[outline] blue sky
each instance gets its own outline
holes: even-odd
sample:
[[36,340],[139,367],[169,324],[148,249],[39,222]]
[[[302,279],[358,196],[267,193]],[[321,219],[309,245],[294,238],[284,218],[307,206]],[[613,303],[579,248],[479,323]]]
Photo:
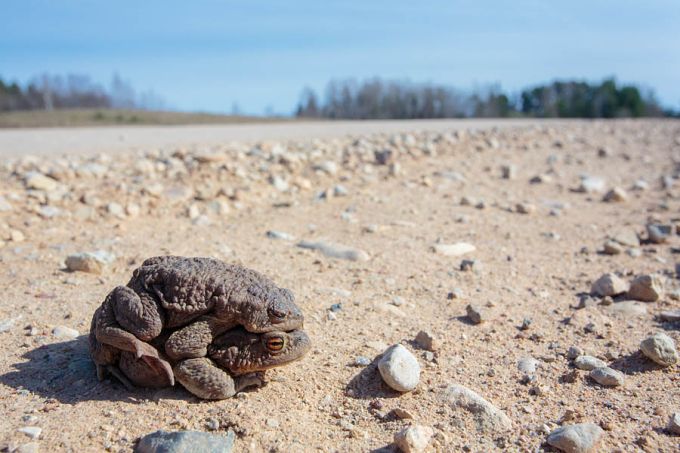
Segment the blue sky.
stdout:
[[452,85],[467,90],[499,83],[503,89],[514,91],[529,85],[559,78],[598,80],[608,76],[654,89],[663,104],[680,108],[680,0],[613,0],[413,1],[385,0],[257,1],[166,1],[3,0],[0,39],[0,77],[24,81],[42,72],[87,74],[98,81],[108,83],[116,71],[139,91],[153,89],[172,107],[183,110],[230,111],[234,102],[246,113],[291,112],[304,85],[322,92],[329,79],[377,77]]

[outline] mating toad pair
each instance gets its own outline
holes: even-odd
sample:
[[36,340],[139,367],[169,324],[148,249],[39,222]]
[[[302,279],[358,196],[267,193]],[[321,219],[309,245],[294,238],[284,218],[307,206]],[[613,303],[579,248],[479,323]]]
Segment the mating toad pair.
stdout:
[[108,371],[127,386],[158,387],[174,385],[175,379],[191,392],[204,399],[221,399],[230,397],[245,387],[262,384],[263,370],[289,363],[302,357],[310,348],[310,340],[303,330],[303,316],[289,290],[277,286],[269,279],[255,271],[209,258],[191,258],[170,256],[148,258],[135,270],[127,286],[119,286],[112,290],[93,316],[89,339],[91,356],[96,364],[100,381]]

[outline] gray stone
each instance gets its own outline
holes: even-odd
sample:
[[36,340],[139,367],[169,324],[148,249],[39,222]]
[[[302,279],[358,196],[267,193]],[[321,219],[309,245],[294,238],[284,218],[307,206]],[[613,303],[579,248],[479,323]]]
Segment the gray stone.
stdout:
[[637,234],[634,230],[627,228],[629,229],[623,229],[614,234],[610,239],[622,245],[632,247],[640,247],[640,242],[639,238]]
[[680,435],[680,412],[675,412],[670,416],[667,428],[671,433],[678,435]]
[[617,255],[623,253],[624,249],[622,245],[615,241],[611,240],[605,242],[603,248],[603,252],[608,255]]
[[322,241],[315,242],[303,240],[297,244],[298,247],[308,249],[317,250],[326,256],[333,258],[349,260],[350,261],[367,261],[371,258],[366,251],[338,244],[334,244]]
[[626,292],[629,287],[627,282],[611,272],[603,275],[592,284],[591,289],[591,293],[600,297],[615,296]]
[[21,315],[15,317],[2,320],[0,320],[0,333],[6,332],[10,330],[14,325],[21,317]]
[[574,365],[581,370],[590,371],[596,368],[606,367],[607,365],[605,362],[592,356],[586,355],[581,355],[574,360]]
[[530,375],[535,373],[538,364],[537,360],[531,357],[522,357],[518,362],[517,366],[519,371],[525,374]]
[[673,339],[664,333],[658,332],[648,337],[640,343],[640,349],[643,354],[651,360],[660,365],[665,366],[669,366],[673,365],[679,361],[678,353],[675,346]]
[[71,339],[77,338],[79,336],[79,332],[76,330],[68,327],[62,326],[56,326],[52,331],[53,335],[58,338]]
[[609,386],[613,387],[623,385],[624,381],[624,375],[620,372],[615,370],[608,367],[600,367],[592,370],[589,375],[591,379],[595,381],[599,384],[605,386]]
[[549,445],[566,453],[587,453],[594,452],[597,444],[604,431],[600,426],[592,423],[582,423],[573,425],[563,426],[551,432],[547,439]]
[[414,425],[397,432],[394,437],[394,442],[401,451],[405,453],[420,453],[426,450],[435,431],[431,427],[419,425]]
[[567,352],[567,358],[571,360],[573,360],[580,356],[584,354],[584,353],[583,349],[577,346],[570,346]]
[[672,233],[673,228],[672,225],[654,224],[648,224],[646,227],[649,240],[656,244],[666,243],[668,239]]
[[592,193],[603,192],[605,188],[605,181],[600,178],[589,176],[582,176],[580,184],[577,189],[578,192],[587,193]]
[[625,316],[645,316],[647,313],[647,309],[646,305],[639,302],[633,301],[623,301],[614,303],[606,307],[607,311]]
[[662,321],[671,322],[675,322],[680,321],[680,309],[675,309],[677,310],[671,310],[663,311],[659,313],[659,317]]
[[85,252],[83,253],[77,253],[68,256],[65,261],[66,268],[70,271],[77,271],[97,274],[101,274],[103,267],[106,263],[98,256],[92,253]]
[[446,389],[443,396],[443,400],[455,408],[461,408],[472,414],[478,429],[480,432],[495,433],[499,433],[508,431],[512,429],[512,422],[508,416],[501,410],[475,392],[461,385],[452,384]]
[[644,302],[654,302],[658,300],[663,292],[663,285],[659,276],[655,274],[646,274],[635,278],[631,284],[627,294],[628,298]]
[[228,431],[226,436],[195,431],[166,432],[161,430],[147,435],[141,438],[134,451],[136,453],[190,453],[194,452],[209,453],[229,453],[233,451],[235,435],[232,431]]
[[25,427],[20,428],[16,431],[18,431],[23,433],[32,439],[36,439],[40,437],[42,430],[40,427],[31,426],[27,426]]
[[420,374],[420,366],[415,356],[402,345],[397,344],[387,349],[379,361],[377,366],[384,382],[393,389],[402,392],[408,392],[414,390],[419,382]]
[[272,230],[270,230],[266,232],[266,236],[271,239],[283,240],[287,241],[291,241],[296,240],[294,236],[288,233],[280,231]]

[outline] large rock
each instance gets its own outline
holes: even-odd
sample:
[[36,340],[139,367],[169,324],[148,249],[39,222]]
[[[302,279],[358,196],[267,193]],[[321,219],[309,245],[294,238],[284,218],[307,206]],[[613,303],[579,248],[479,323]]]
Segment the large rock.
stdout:
[[415,356],[402,345],[397,344],[387,349],[379,361],[377,366],[384,382],[393,389],[402,392],[408,392],[414,390],[419,382],[420,374],[420,366]]
[[642,275],[634,279],[627,294],[628,298],[644,302],[653,302],[658,300],[663,292],[663,285],[659,276],[654,274],[645,274],[647,275]]
[[648,337],[640,343],[640,349],[643,354],[651,360],[660,365],[665,366],[669,366],[673,365],[679,361],[678,353],[675,346],[673,339],[664,333],[658,332]]
[[136,453],[191,453],[195,452],[208,453],[229,453],[233,451],[235,435],[232,431],[229,431],[226,436],[195,431],[190,431],[168,432],[159,430],[141,438],[134,451]]
[[479,431],[493,433],[501,433],[512,429],[512,422],[508,416],[500,409],[496,407],[477,393],[461,385],[452,384],[446,389],[444,395],[444,400],[455,408],[461,408],[472,414]]
[[549,445],[566,453],[585,453],[594,452],[597,444],[604,431],[598,425],[591,423],[582,423],[573,425],[563,426],[551,432],[547,439]]
[[612,273],[606,273],[596,280],[591,287],[591,293],[601,297],[611,296],[615,296],[626,292],[629,287],[627,282],[616,275]]

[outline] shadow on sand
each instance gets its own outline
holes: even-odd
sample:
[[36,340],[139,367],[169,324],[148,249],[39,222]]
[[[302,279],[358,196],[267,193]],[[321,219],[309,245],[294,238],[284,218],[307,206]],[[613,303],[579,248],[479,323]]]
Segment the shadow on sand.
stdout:
[[398,397],[402,394],[387,386],[381,378],[378,368],[378,362],[382,355],[378,354],[369,365],[364,368],[356,375],[352,378],[345,388],[345,393],[349,396],[355,399],[394,398]]
[[89,356],[88,337],[84,335],[73,340],[43,345],[28,351],[21,356],[28,361],[12,365],[14,370],[0,376],[0,383],[19,390],[23,389],[46,398],[54,399],[62,403],[74,404],[79,402],[103,400],[112,401],[140,402],[144,399],[152,399],[161,392],[163,399],[187,399],[187,393],[172,388],[159,390],[145,389],[137,389],[131,392],[114,379],[108,379],[102,382],[98,381],[94,364]]

